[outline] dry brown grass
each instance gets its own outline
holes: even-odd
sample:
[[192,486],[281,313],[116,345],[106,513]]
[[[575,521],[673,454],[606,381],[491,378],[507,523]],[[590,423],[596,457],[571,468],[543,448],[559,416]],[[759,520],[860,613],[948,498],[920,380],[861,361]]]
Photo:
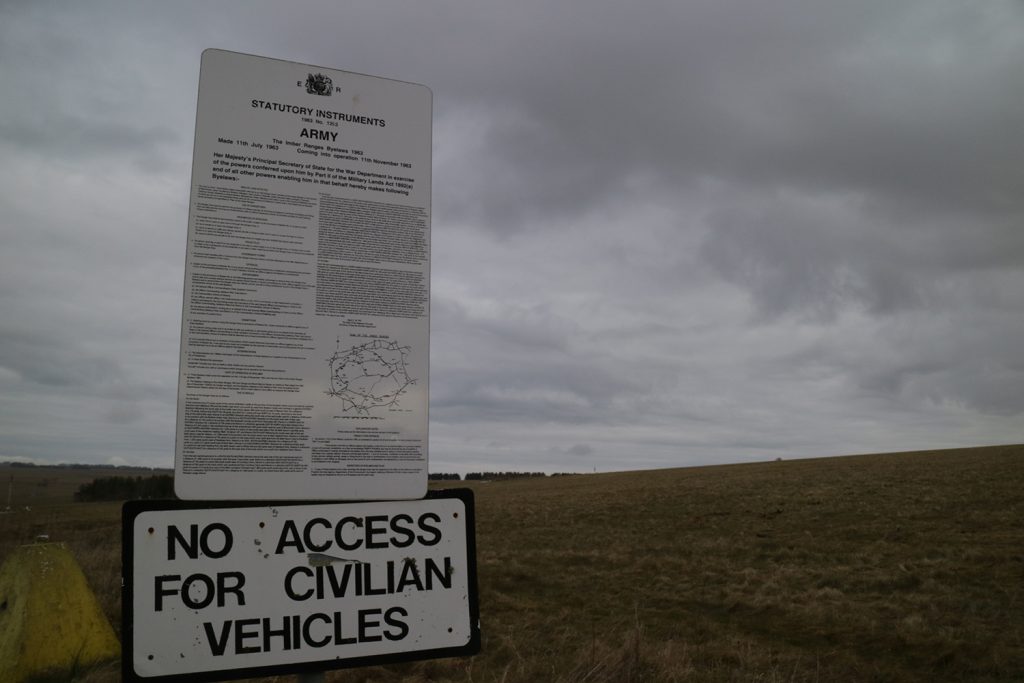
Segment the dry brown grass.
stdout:
[[[1001,447],[809,460],[472,484],[477,494],[477,528],[484,652],[474,659],[433,661],[328,673],[327,680],[347,683],[448,681],[600,683],[646,681],[1024,681],[1024,446]],[[29,514],[0,516],[0,559],[13,544],[43,532],[72,545],[114,625],[120,630],[118,507],[99,503],[35,508]],[[93,683],[117,679],[110,669],[78,678]]]

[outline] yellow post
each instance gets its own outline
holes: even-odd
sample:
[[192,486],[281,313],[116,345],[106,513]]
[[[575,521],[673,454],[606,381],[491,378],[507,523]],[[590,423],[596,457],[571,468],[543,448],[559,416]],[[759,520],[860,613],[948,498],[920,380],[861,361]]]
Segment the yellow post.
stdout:
[[84,668],[119,658],[120,644],[71,552],[61,542],[19,546],[0,567],[0,681],[19,683],[35,677],[69,675]]

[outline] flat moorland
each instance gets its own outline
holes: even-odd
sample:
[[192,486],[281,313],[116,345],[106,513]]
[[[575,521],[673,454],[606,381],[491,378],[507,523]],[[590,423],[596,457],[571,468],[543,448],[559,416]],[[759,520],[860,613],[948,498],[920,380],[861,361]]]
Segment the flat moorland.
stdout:
[[[327,681],[572,681],[1024,681],[1024,445],[785,461],[739,465],[472,483],[477,499],[477,528],[483,650],[478,657],[327,673]],[[72,547],[111,621],[119,632],[119,504],[54,502],[0,518],[0,560],[16,545],[44,532]],[[117,680],[115,667],[82,674],[80,681]]]

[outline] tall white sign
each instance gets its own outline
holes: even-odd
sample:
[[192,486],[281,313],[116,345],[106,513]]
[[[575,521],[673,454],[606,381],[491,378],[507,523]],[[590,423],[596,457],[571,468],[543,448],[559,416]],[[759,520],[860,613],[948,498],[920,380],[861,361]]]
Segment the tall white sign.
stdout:
[[179,378],[175,465],[175,492],[184,499],[405,499],[422,497],[426,491],[428,444],[429,272],[431,174],[431,93],[425,86],[212,49],[202,56],[189,218]]

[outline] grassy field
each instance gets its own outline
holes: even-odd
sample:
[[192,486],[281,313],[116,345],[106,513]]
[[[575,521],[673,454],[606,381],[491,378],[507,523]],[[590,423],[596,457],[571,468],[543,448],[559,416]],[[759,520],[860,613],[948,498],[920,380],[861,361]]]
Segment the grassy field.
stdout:
[[[478,657],[328,673],[327,681],[605,682],[632,681],[1024,681],[1024,445],[983,448],[771,462],[755,464],[475,483],[483,650]],[[30,511],[0,516],[0,560],[16,545],[44,532],[72,547],[112,623],[119,632],[119,505],[38,499]],[[86,673],[77,680],[93,683],[118,679],[115,667]]]

